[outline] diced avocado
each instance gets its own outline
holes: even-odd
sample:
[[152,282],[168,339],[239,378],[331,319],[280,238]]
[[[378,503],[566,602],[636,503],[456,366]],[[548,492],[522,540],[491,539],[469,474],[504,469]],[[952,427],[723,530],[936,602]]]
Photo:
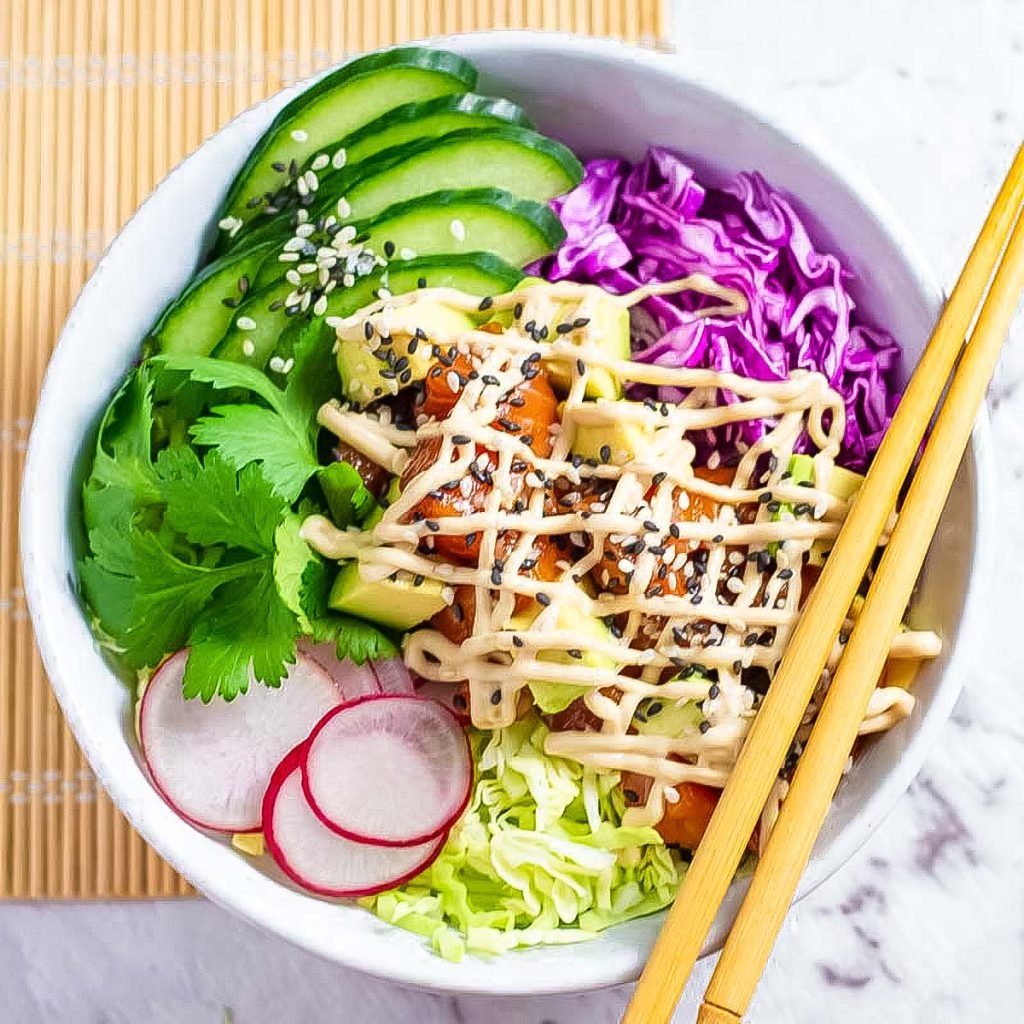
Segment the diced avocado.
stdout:
[[[586,328],[590,341],[602,349],[608,355],[617,359],[628,360],[631,354],[629,309],[609,296],[597,298],[596,302],[589,304],[590,322]],[[589,371],[585,391],[586,397],[617,399],[622,396],[622,388],[618,378],[605,368],[593,367]],[[549,329],[549,340],[559,337],[556,329],[560,324],[573,322],[578,315],[579,306],[576,302],[562,305]],[[563,364],[551,366],[550,373],[552,384],[558,391],[567,392],[571,382],[570,370]],[[577,337],[573,332],[564,336],[570,339]]]
[[[591,616],[571,605],[565,605],[560,609],[555,628],[561,631],[569,631],[579,636],[582,658],[574,658],[563,650],[540,650],[537,654],[537,660],[559,664],[580,665],[598,669],[614,669],[618,666],[613,658],[589,649],[587,640],[611,642],[610,630],[601,619]],[[542,679],[531,679],[528,683],[537,707],[546,714],[553,714],[563,710],[579,697],[588,691],[589,687]],[[527,630],[541,609],[536,605],[510,619],[507,628],[514,631]]]
[[697,731],[704,716],[698,701],[687,701],[680,704],[673,700],[653,697],[642,701],[634,714],[632,723],[638,734],[676,737]]
[[[590,314],[586,327],[589,338],[610,355],[620,359],[630,359],[631,353],[629,310],[609,296],[598,296]],[[617,378],[603,368],[591,368],[585,391],[586,397],[619,399],[623,391]],[[547,341],[563,337],[557,332],[558,325],[575,321],[579,314],[579,300],[559,303],[553,316],[544,326],[548,328]],[[552,385],[563,394],[567,392],[570,384],[570,372],[565,366],[551,366],[550,371]],[[543,278],[526,277],[516,287],[517,291],[534,286],[551,286]],[[512,310],[502,310],[492,318],[507,328],[512,322]],[[571,339],[577,336],[571,333],[565,336]]]
[[[805,483],[813,483],[815,478],[815,469],[812,457],[805,454],[791,455],[787,468],[786,483],[799,485]],[[793,504],[784,501],[770,517],[772,521],[792,520],[794,516]],[[773,557],[777,554],[779,547],[779,542],[772,542],[767,545],[767,549]]]
[[395,578],[370,581],[363,578],[358,561],[351,561],[342,565],[334,582],[328,602],[331,608],[380,625],[404,631],[426,620],[445,607],[445,600],[442,594],[442,585],[439,581],[426,579],[417,586],[412,574],[400,570]]
[[583,423],[576,426],[571,450],[585,459],[592,459],[617,465],[622,465],[637,458],[647,450],[653,439],[653,431],[639,423],[616,421],[612,423],[590,424]]
[[[827,491],[834,496],[844,500],[849,500],[859,491],[864,481],[864,477],[860,474],[838,466],[833,466],[828,480]],[[823,564],[827,554],[831,549],[834,543],[834,539],[819,539],[814,542],[809,552],[808,563],[819,566]]]
[[375,341],[381,334],[391,338],[390,347],[394,352],[396,360],[405,357],[411,376],[403,382],[392,373],[386,377],[380,373],[389,368],[368,345],[361,322],[348,330],[343,337],[339,336],[337,364],[345,395],[350,401],[364,404],[383,394],[396,394],[400,388],[425,376],[432,362],[431,345],[450,343],[474,326],[473,320],[465,313],[441,302],[425,299],[382,312],[375,320]]

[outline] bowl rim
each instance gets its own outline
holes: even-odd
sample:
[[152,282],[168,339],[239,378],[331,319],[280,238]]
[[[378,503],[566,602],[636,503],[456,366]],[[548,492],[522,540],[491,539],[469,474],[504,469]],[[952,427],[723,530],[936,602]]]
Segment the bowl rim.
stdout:
[[[539,995],[595,989],[634,980],[643,960],[619,954],[617,969],[604,962],[600,970],[565,971],[565,958],[560,958],[560,970],[526,978],[521,970],[460,975],[460,966],[438,959],[380,958],[378,943],[339,945],[281,918],[262,902],[258,884],[246,886],[188,859],[184,843],[173,840],[158,817],[136,805],[135,787],[117,773],[83,717],[69,708],[73,666],[59,651],[59,625],[46,615],[47,589],[37,577],[31,553],[46,549],[55,531],[68,526],[56,521],[38,481],[47,479],[45,438],[57,423],[50,382],[60,375],[69,349],[68,328],[95,288],[110,255],[124,244],[125,230],[161,192],[170,176],[248,114],[267,105],[276,97],[268,97],[239,114],[174,167],[139,207],[111,243],[75,301],[47,367],[30,437],[21,491],[20,546],[26,599],[45,668],[74,735],[96,776],[132,824],[175,869],[218,905],[313,953],[350,968],[405,984],[442,991],[500,995]],[[811,155],[861,203],[900,252],[919,292],[937,316],[944,298],[925,257],[889,205],[860,171],[807,128],[726,86],[710,82],[682,66],[677,55],[605,38],[524,30],[499,30],[436,36],[405,45],[468,47],[476,53],[514,45],[554,54],[570,53],[654,71],[730,104],[745,117],[775,131]],[[863,804],[829,848],[827,857],[811,860],[795,898],[800,900],[840,868],[868,839],[912,781],[961,692],[964,666],[979,631],[980,600],[993,560],[994,463],[987,409],[981,410],[972,437],[974,502],[973,551],[963,597],[958,634],[937,691],[896,765]],[[276,99],[291,98],[308,87],[327,70],[278,92]],[[385,924],[393,935],[405,934]],[[588,955],[573,960],[586,965]]]

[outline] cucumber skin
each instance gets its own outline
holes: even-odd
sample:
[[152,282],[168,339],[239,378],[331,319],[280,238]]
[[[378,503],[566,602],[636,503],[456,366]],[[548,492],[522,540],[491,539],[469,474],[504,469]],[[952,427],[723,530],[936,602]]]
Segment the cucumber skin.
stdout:
[[[234,205],[241,199],[247,183],[264,155],[278,139],[282,131],[296,123],[303,111],[335,89],[353,80],[380,70],[400,67],[419,68],[448,75],[463,84],[466,91],[471,91],[476,84],[477,70],[471,62],[450,51],[421,47],[403,47],[373,52],[349,62],[329,73],[287,104],[277,115],[257,143],[230,186],[216,218],[218,222],[230,213]],[[222,231],[217,244],[218,250],[226,233]]]
[[[188,314],[198,292],[230,268],[236,281],[244,275],[253,283],[266,262],[273,257],[277,250],[276,240],[267,240],[230,255],[203,268],[165,308],[147,334],[145,344],[147,353],[168,352],[207,355],[229,328],[233,318],[238,315],[238,307],[232,310],[221,303],[222,296],[217,300],[223,310],[225,325],[209,346],[181,345],[176,340],[184,331],[173,322],[184,314]],[[197,319],[195,327],[202,328],[202,321]],[[196,335],[205,333],[197,329]]]
[[[474,93],[447,94],[427,101],[416,101],[396,107],[346,136],[318,147],[330,155],[344,148],[348,155],[348,167],[359,167],[364,161],[428,138],[436,140],[454,131],[471,128],[475,130],[510,125],[531,129],[533,125],[521,107],[506,99],[481,96]],[[367,149],[367,143],[398,128],[407,128],[419,121],[445,115],[467,119],[478,118],[478,122],[418,136],[397,144]],[[241,238],[266,229],[286,219],[290,209],[270,217],[259,208],[255,215],[245,224],[236,237],[225,241],[224,247],[233,248]],[[328,190],[332,181],[340,180],[347,171],[330,167],[318,172],[321,188]],[[303,166],[302,171],[312,169],[311,157]]]
[[[527,222],[543,249],[522,262],[529,262],[557,249],[566,237],[565,230],[556,214],[547,205],[531,200],[522,200],[501,189],[472,189],[468,190],[446,190],[430,194],[390,206],[378,216],[354,225],[359,237],[374,235],[386,230],[389,223],[421,210],[436,209],[438,216],[447,219],[450,215],[443,211],[479,204],[502,210],[516,218]],[[271,261],[265,261],[256,280],[257,287],[261,288],[283,276],[286,269],[285,265]],[[513,263],[509,253],[500,251],[494,254]],[[287,236],[277,237],[277,244],[283,244]],[[473,216],[470,211],[461,215],[466,218]],[[396,245],[406,244],[399,238]],[[394,241],[394,235],[384,235]],[[437,254],[426,251],[422,255]]]
[[[317,191],[318,201],[309,208],[309,221],[316,221],[319,217],[334,213],[338,199],[369,180],[388,173],[396,166],[438,148],[472,142],[512,142],[545,154],[561,167],[567,178],[567,192],[582,180],[583,169],[579,161],[567,147],[532,130],[512,125],[483,129],[464,129],[436,138],[427,138],[404,144],[374,155],[371,159],[325,179],[326,185],[334,190]],[[291,235],[291,220],[280,221],[276,219],[255,229],[243,230],[234,238],[226,241],[226,252],[241,244],[255,244],[257,240],[276,234],[283,240]],[[382,216],[387,210],[381,210],[374,218]],[[413,202],[409,199],[400,202]]]

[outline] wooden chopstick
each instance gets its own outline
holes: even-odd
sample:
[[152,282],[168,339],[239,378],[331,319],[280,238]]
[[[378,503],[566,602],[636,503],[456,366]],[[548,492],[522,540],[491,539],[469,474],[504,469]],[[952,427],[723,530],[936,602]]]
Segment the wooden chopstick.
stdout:
[[831,802],[888,651],[907,606],[980,407],[1024,283],[1024,217],[1020,215],[1017,223],[900,511],[900,518],[887,546],[807,744],[802,753],[787,796],[707,990],[697,1024],[725,1021],[739,1022],[747,1008]]
[[[1024,192],[1024,146],[1019,152],[905,393],[818,582],[809,599],[697,851],[623,1019],[624,1024],[661,1024],[668,1021],[696,960],[797,729],[929,423],[1017,216]],[[703,1019],[707,1022],[735,1019],[727,1013],[715,1016],[710,1008]]]

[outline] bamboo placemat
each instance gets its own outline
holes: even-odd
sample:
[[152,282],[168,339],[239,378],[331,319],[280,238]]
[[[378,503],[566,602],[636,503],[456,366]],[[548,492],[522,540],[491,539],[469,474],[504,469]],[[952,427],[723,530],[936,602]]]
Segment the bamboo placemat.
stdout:
[[240,110],[351,53],[419,37],[484,28],[537,28],[613,36],[657,47],[666,29],[660,0],[196,0],[0,0],[0,308],[0,898],[133,898],[187,895],[191,890],[130,828],[98,785],[63,722],[35,649],[23,596],[17,553],[17,499],[29,428],[45,365],[66,313],[103,250],[138,204],[170,168]]

